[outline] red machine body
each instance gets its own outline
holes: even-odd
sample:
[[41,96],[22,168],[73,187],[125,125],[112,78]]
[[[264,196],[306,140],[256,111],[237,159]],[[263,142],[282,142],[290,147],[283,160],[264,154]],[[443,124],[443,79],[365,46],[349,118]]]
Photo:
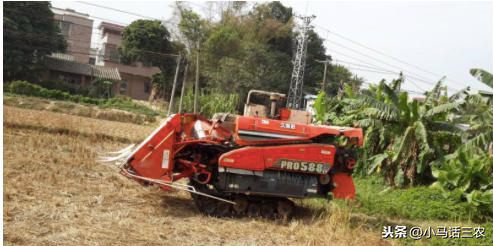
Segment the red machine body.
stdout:
[[[188,187],[201,194],[238,204],[245,199],[259,200],[264,198],[268,200],[292,197],[302,198],[315,196],[326,197],[331,193],[334,198],[352,199],[355,193],[351,175],[355,160],[355,148],[362,146],[362,130],[357,128],[348,128],[310,125],[279,120],[242,116],[235,116],[229,121],[209,120],[195,114],[176,114],[170,116],[146,139],[138,146],[126,154],[122,171],[124,175],[144,183],[156,183],[166,190],[174,186],[175,182],[183,178],[190,179]],[[335,145],[339,137],[346,138],[347,146],[343,147]],[[202,200],[197,205],[205,206]]]

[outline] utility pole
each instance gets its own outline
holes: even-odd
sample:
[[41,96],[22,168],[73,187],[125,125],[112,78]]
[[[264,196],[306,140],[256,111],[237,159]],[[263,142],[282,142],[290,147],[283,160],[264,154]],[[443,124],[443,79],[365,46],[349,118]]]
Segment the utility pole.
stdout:
[[170,115],[173,105],[174,101],[174,97],[176,86],[178,76],[181,60],[181,56],[180,54],[177,58],[177,64],[175,73],[174,80],[172,88],[171,96],[169,104],[168,113],[167,115]]
[[198,113],[199,109],[198,108],[198,104],[199,86],[199,64],[200,46],[200,42],[198,42],[197,44],[197,48],[196,67],[196,72],[195,85],[194,104],[194,113]]
[[323,83],[322,84],[322,91],[325,91],[326,77],[327,68],[329,60],[328,61],[328,57],[327,56],[325,61],[316,60],[316,62],[323,63],[324,65]]
[[310,23],[314,16],[297,16],[304,22],[299,29],[299,34],[296,38],[296,44],[297,42],[295,57],[294,57],[292,74],[291,81],[287,98],[286,105],[289,108],[296,109],[300,109],[303,95],[303,82],[304,72],[306,60],[306,54],[308,39],[308,33],[311,28]]
[[341,79],[339,83],[339,86],[337,95],[338,99],[342,99],[342,98],[344,94],[344,83],[342,79]]
[[186,83],[188,67],[188,61],[184,61],[186,62],[184,73],[184,76],[182,84],[181,94],[179,104],[179,108],[178,113],[182,114],[182,105],[184,93],[186,87]]

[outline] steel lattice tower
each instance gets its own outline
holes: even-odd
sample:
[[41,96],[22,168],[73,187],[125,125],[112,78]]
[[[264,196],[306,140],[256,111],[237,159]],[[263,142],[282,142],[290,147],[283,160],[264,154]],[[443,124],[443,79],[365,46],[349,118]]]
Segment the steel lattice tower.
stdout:
[[306,54],[308,39],[308,33],[311,28],[310,23],[314,16],[298,16],[302,20],[302,24],[299,28],[299,34],[296,38],[296,51],[293,62],[293,68],[289,91],[288,94],[286,107],[294,109],[299,109],[301,106],[303,94],[303,84],[304,72],[306,60]]

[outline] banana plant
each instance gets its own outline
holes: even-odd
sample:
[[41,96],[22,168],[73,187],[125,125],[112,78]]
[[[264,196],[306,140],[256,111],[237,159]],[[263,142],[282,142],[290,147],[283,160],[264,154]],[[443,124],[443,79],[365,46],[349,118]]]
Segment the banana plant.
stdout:
[[360,105],[364,107],[363,114],[368,118],[359,122],[363,125],[369,125],[365,140],[372,143],[364,146],[370,147],[378,141],[380,148],[374,149],[376,155],[368,159],[371,163],[369,171],[383,170],[392,186],[396,174],[400,171],[404,173],[403,185],[414,185],[424,177],[425,170],[429,170],[428,163],[437,157],[441,143],[432,140],[435,132],[449,135],[449,137],[457,139],[460,129],[448,121],[450,113],[456,111],[463,102],[457,101],[449,102],[444,88],[441,81],[428,93],[423,104],[415,100],[410,100],[407,93],[399,90],[401,81],[397,80],[388,85],[383,81],[376,87],[370,87],[368,91],[360,95]]
[[463,146],[454,153],[446,156],[441,160],[436,161],[432,163],[432,174],[437,180],[432,186],[441,188],[444,192],[444,196],[448,196],[448,191],[459,190],[470,204],[482,210],[492,213],[491,209],[493,204],[493,178],[491,174],[493,170],[493,159],[492,155],[478,148],[470,148]]

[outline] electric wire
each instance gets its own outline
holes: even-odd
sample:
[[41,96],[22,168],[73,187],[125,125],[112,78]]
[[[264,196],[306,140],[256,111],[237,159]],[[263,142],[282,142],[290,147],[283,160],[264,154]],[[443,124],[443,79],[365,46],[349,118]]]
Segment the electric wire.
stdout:
[[[400,67],[387,63],[380,60],[367,55],[361,52],[340,44],[331,40],[327,39],[326,41],[330,42],[336,45],[352,51],[386,65],[389,66],[400,69],[410,74],[412,74],[415,76],[409,75],[405,75],[414,79],[433,85],[435,85],[420,75],[415,74],[403,69]],[[382,52],[372,48],[364,45],[358,42],[346,37],[342,35],[329,30],[324,27],[317,24],[313,24],[316,26],[324,30],[329,34],[333,34],[346,40],[373,51],[382,55],[385,55],[404,64],[412,66],[417,68],[418,67],[411,64],[386,54]],[[159,20],[159,19],[152,17],[133,12],[110,7],[92,3],[82,1],[78,1],[78,3],[84,4],[106,9],[139,17],[154,20]],[[129,25],[128,24],[113,20],[92,15],[88,15],[91,17],[96,19],[105,20],[115,23],[121,23],[125,25]],[[143,52],[150,52],[162,55],[166,55],[179,56],[174,54],[165,54],[157,52],[147,51]],[[379,69],[387,72],[389,74],[396,73],[380,67]],[[207,8],[205,6],[189,2],[186,2],[203,8]],[[427,71],[429,73],[437,75],[438,74]],[[177,22],[168,21],[172,23],[177,24]],[[100,30],[97,28],[91,28],[94,30]],[[451,89],[458,90],[458,89],[451,87]],[[417,88],[421,88],[415,84],[414,84]],[[350,57],[351,59],[355,59],[354,57]],[[77,40],[79,41],[86,41],[84,40]],[[70,23],[76,25],[76,23]],[[70,35],[73,36],[78,36],[76,35]],[[372,71],[373,72],[379,72],[377,71]],[[78,39],[71,39],[76,40]],[[101,43],[98,44],[101,45]]]
[[[370,47],[341,34],[337,33],[326,28],[320,25],[314,24],[316,26],[324,30],[328,33],[332,34],[340,38],[350,42],[359,46],[365,48],[383,56],[387,57],[391,59],[401,63],[412,67],[423,72],[436,76],[440,77],[444,77],[443,76],[431,71],[420,67],[405,61],[394,56],[392,56],[376,49]],[[448,80],[452,82],[458,83],[459,82],[449,79]]]

